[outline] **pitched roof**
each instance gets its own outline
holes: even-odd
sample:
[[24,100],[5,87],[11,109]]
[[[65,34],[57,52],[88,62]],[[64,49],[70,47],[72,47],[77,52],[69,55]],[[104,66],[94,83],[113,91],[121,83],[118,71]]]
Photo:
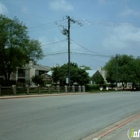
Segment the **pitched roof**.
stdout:
[[51,76],[52,76],[52,71],[50,70],[50,71],[46,73]]
[[91,77],[95,74],[97,70],[86,70],[86,71],[89,75]]
[[34,65],[33,68],[35,68],[37,70],[46,71],[50,71],[52,69],[50,67],[46,66],[38,65]]

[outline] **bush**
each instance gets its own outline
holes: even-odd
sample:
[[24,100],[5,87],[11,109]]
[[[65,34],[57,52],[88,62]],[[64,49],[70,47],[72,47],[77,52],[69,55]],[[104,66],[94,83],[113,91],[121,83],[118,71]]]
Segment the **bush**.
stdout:
[[86,91],[88,91],[99,90],[100,86],[101,85],[96,84],[96,85],[87,84],[89,85],[86,85]]
[[43,76],[36,75],[32,77],[32,81],[37,85],[39,85],[43,86],[44,85]]

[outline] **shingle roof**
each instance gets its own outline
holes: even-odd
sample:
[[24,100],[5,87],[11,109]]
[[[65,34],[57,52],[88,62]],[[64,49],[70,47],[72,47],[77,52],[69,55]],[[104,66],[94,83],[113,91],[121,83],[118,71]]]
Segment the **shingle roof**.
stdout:
[[49,71],[51,70],[51,68],[47,66],[38,65],[34,65],[33,68],[37,69],[36,70]]

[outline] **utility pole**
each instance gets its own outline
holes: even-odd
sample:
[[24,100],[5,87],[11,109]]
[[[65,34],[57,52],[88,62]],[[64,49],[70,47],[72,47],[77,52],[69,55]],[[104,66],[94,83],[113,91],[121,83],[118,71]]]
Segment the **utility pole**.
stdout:
[[69,89],[71,84],[70,77],[70,30],[71,22],[74,23],[76,23],[77,21],[78,25],[82,26],[82,24],[78,21],[74,19],[70,18],[70,16],[66,16],[66,17],[68,21],[68,28],[66,29],[65,27],[62,31],[62,33],[63,35],[67,35],[68,39],[68,83]]
[[116,87],[118,91],[118,84],[117,86],[118,80],[118,55],[116,55]]
[[68,22],[68,83],[70,89],[70,24],[71,20],[69,16],[67,16]]

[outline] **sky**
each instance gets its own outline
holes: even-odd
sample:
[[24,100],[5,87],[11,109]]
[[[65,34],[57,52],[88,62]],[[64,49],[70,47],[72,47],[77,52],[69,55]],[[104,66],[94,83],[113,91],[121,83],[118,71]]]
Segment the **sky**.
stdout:
[[137,58],[140,54],[140,0],[0,0],[0,13],[12,19],[16,17],[27,26],[29,35],[31,39],[39,40],[41,44],[43,52],[45,56],[43,59],[38,61],[38,64],[53,67],[57,65],[62,65],[68,62],[68,43],[67,36],[63,35],[62,32],[63,29],[68,29],[68,24],[67,15],[76,22],[74,24],[71,20],[70,29],[70,51],[71,49],[70,61],[78,64],[79,66],[84,65],[88,66],[95,70],[99,67],[103,67],[109,60],[113,56],[117,54],[123,54],[132,55]]

